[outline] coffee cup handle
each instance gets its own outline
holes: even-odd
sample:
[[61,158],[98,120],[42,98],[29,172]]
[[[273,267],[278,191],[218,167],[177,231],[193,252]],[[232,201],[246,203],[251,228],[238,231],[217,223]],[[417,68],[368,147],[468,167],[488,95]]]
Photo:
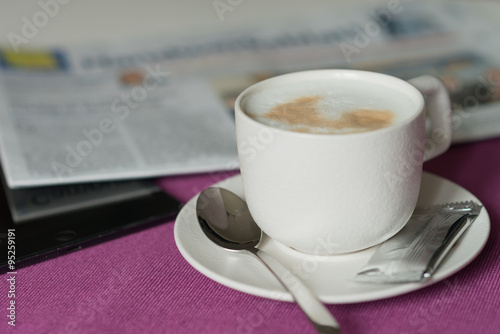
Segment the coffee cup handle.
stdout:
[[423,94],[426,99],[426,104],[427,112],[430,122],[430,130],[426,137],[424,149],[424,161],[430,160],[446,151],[450,146],[452,137],[451,116],[451,107],[449,95],[443,83],[438,78],[431,76],[422,76],[407,81],[417,88]]

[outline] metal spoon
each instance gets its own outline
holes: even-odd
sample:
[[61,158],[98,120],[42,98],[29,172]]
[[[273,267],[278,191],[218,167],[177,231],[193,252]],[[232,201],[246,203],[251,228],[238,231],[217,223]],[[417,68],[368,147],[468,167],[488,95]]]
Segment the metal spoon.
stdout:
[[211,187],[202,191],[197,200],[196,210],[199,223],[206,236],[216,244],[226,249],[236,251],[248,251],[261,260],[293,297],[296,302],[312,323],[319,333],[340,333],[340,327],[329,311],[305,285],[292,273],[268,254],[258,249],[262,234],[261,230],[252,218],[245,201],[227,189]]

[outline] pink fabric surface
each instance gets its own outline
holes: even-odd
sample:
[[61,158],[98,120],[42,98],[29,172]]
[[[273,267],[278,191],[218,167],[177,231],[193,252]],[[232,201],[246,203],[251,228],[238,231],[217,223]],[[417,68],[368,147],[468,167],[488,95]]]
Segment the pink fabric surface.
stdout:
[[[0,332],[37,333],[288,333],[315,333],[307,319],[294,304],[261,298],[233,290],[217,283],[199,273],[186,262],[176,248],[173,235],[174,222],[167,222],[162,225],[22,269],[18,270],[16,286],[16,328],[7,325],[7,283],[3,274]],[[426,170],[447,178],[467,188],[483,202],[491,217],[491,235],[484,250],[469,266],[446,280],[424,289],[400,296],[378,301],[345,305],[327,305],[339,321],[345,333],[498,333],[500,326],[498,311],[500,307],[500,243],[500,138],[481,142],[454,146],[448,152],[425,165]],[[165,190],[185,202],[203,188],[233,174],[229,172],[164,178],[161,183]]]

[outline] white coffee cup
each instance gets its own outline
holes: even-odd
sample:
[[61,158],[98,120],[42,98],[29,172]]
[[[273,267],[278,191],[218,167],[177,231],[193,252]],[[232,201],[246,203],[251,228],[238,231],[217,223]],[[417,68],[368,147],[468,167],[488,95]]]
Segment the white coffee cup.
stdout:
[[[373,246],[386,240],[395,234],[404,226],[414,210],[419,192],[423,162],[446,151],[451,140],[450,103],[446,90],[440,81],[433,77],[425,76],[410,80],[411,84],[400,79],[379,73],[351,70],[318,70],[287,74],[268,79],[251,86],[241,93],[235,103],[235,113],[239,160],[246,199],[250,211],[256,222],[269,237],[299,251],[312,254],[325,255],[357,251]],[[280,129],[259,122],[244,112],[249,98],[262,91],[269,90],[279,92],[279,88],[298,83],[307,84],[330,79],[364,87],[374,86],[383,87],[389,106],[394,96],[404,94],[410,102],[405,105],[407,115],[403,121],[381,129],[361,133],[329,134],[303,133]],[[430,131],[426,138],[426,109],[430,120]],[[423,93],[427,99],[426,108]]]

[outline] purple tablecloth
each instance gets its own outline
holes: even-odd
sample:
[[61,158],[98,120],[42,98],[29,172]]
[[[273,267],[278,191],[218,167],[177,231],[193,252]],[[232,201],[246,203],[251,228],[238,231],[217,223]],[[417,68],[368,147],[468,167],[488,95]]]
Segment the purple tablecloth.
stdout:
[[[294,304],[261,298],[230,289],[202,275],[187,263],[176,248],[173,235],[174,222],[168,223],[83,250],[18,270],[16,285],[16,328],[7,325],[7,282],[4,274],[1,283],[0,332],[41,333],[290,333],[315,333],[307,319]],[[447,178],[467,188],[483,202],[490,215],[492,228],[490,237],[482,253],[465,269],[441,282],[421,290],[400,296],[378,301],[345,305],[328,305],[329,309],[339,321],[345,333],[498,333],[500,329],[500,259],[500,138],[481,142],[454,146],[448,152],[425,165],[425,170]],[[164,178],[161,183],[165,190],[185,202],[203,188],[228,176],[228,172],[216,174]]]

